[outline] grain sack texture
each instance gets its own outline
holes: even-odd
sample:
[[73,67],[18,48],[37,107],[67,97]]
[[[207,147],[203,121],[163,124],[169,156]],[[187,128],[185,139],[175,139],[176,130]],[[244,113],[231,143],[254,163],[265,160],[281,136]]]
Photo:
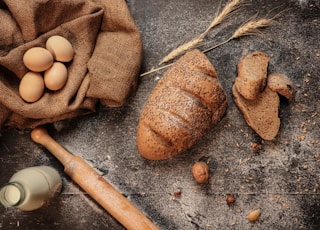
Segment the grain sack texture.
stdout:
[[210,62],[204,54],[198,50],[191,50],[175,62],[159,81],[149,97],[141,113],[137,131],[137,146],[140,153],[143,157],[152,160],[161,160],[169,158],[181,153],[191,147],[200,138],[204,135],[208,128],[217,123],[224,114],[227,107],[227,102],[225,93],[219,81],[216,71]]
[[[94,112],[98,102],[106,106],[122,106],[130,95],[136,90],[138,76],[142,59],[142,45],[140,33],[134,21],[124,0],[113,1],[109,0],[68,0],[64,1],[56,0],[49,1],[45,0],[32,1],[22,0],[5,0],[0,3],[0,20],[1,24],[0,31],[1,36],[0,41],[0,128],[5,126],[21,128],[32,128],[38,125],[65,119],[88,113]],[[75,51],[74,59],[68,64],[68,81],[63,89],[55,92],[47,90],[39,101],[29,103],[23,101],[18,92],[19,83],[21,79],[28,70],[23,64],[23,54],[31,47],[44,47],[47,39],[54,35],[60,35],[70,41]]]

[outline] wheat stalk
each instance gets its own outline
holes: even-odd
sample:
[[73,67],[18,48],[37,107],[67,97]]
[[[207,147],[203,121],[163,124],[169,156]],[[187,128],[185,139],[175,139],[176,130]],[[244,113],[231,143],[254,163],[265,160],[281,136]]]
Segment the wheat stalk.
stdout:
[[241,6],[242,0],[232,0],[227,4],[218,16],[215,17],[213,21],[212,21],[210,25],[202,34],[203,38],[204,37],[209,33],[209,31],[218,25],[222,23],[223,19],[224,20],[231,15],[232,11],[233,12]]
[[144,73],[140,74],[140,77],[144,77],[145,76],[161,70],[169,67],[174,64],[172,63],[170,64],[168,64],[158,68],[152,69],[151,70]]
[[228,2],[221,12],[215,17],[207,29],[202,33],[192,40],[186,43],[185,43],[172,51],[166,56],[165,56],[159,64],[160,65],[169,61],[183,54],[187,51],[194,48],[202,45],[203,41],[206,36],[210,31],[211,30],[218,25],[224,20],[231,15],[232,12],[239,8],[242,2],[242,0],[230,0],[232,1]]
[[258,34],[259,35],[263,35],[260,29],[265,28],[273,24],[274,18],[266,19],[267,18],[258,19],[260,20],[254,19],[257,17],[253,17],[253,18],[239,27],[238,28],[233,34],[231,37],[224,41],[216,45],[202,51],[205,53],[220,46],[225,44],[234,39],[250,35],[254,35]]
[[191,49],[195,48],[199,46],[203,43],[203,39],[204,39],[200,34],[199,36],[190,41],[186,43],[185,43],[172,51],[166,56],[165,56],[159,64],[160,65],[164,63],[168,62],[176,57],[181,55],[185,53],[187,51]]
[[260,29],[263,28],[270,26],[273,22],[273,20],[271,19],[263,19],[265,18],[258,20],[253,20],[248,22],[241,26],[236,30],[232,36],[232,39],[234,39],[245,36],[250,35],[261,34],[261,33]]
[[[252,18],[247,22],[238,27],[231,37],[224,41],[218,44],[206,49],[201,52],[205,53],[210,51],[231,41],[231,40],[245,36],[259,34],[257,35],[262,35],[262,33],[260,29],[267,27],[273,24],[275,17],[268,19],[264,18],[257,20],[255,15],[253,18]],[[140,77],[142,77],[158,71],[166,68],[171,66],[173,63],[160,67],[155,69],[153,69],[140,75]]]

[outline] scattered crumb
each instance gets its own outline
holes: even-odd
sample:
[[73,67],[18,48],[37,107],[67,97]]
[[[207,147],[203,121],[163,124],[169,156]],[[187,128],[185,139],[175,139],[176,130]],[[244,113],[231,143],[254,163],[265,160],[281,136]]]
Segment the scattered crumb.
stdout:
[[241,165],[245,163],[246,163],[252,159],[250,157],[245,159],[240,158],[239,163]]
[[182,190],[178,189],[176,190],[175,190],[173,194],[174,194],[174,197],[179,198],[181,197],[181,191]]
[[252,222],[257,222],[259,220],[261,213],[260,209],[256,209],[258,210],[254,210],[249,213],[247,217],[248,220]]
[[257,153],[258,152],[261,150],[261,145],[257,143],[252,143],[250,144],[251,146],[252,151]]
[[299,135],[298,138],[300,141],[304,141],[305,139],[305,135]]
[[228,206],[230,206],[234,205],[235,201],[236,201],[236,197],[232,194],[229,194],[226,198],[226,202]]

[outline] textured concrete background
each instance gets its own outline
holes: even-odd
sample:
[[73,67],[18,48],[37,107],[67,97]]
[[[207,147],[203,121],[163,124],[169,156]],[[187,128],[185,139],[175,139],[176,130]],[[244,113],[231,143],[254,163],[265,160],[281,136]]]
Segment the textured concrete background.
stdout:
[[[83,157],[130,200],[163,229],[171,230],[180,229],[320,229],[320,108],[318,104],[320,97],[320,48],[319,44],[320,28],[320,1],[272,0],[254,0],[210,33],[208,40],[218,43],[229,37],[237,27],[253,15],[272,17],[279,12],[283,12],[275,24],[263,31],[265,36],[250,36],[235,40],[208,53],[207,56],[216,69],[228,97],[229,105],[226,114],[218,125],[210,130],[197,144],[183,154],[168,160],[155,162],[146,160],[140,157],[137,151],[135,141],[136,128],[141,110],[153,88],[164,73],[163,71],[141,78],[137,93],[129,99],[127,104],[121,108],[99,108],[97,113],[85,116],[55,125],[50,131],[51,135],[70,152]],[[14,172],[26,167],[38,165],[50,165],[58,169],[63,180],[63,192],[46,207],[33,212],[22,212],[15,209],[0,207],[0,229],[124,229],[64,174],[62,166],[48,151],[31,141],[28,132],[21,132],[14,130],[5,130],[0,138],[0,184],[5,183]],[[278,135],[274,141],[262,141],[248,126],[232,99],[231,88],[237,72],[236,65],[240,58],[250,52],[258,50],[264,51],[271,57],[269,72],[278,72],[286,74],[292,79],[295,87],[295,95],[291,101],[282,100],[280,109],[281,127]],[[174,48],[202,32],[211,22],[219,6],[220,1],[200,0],[169,1],[127,0],[128,5],[142,33],[144,46],[143,72],[157,66],[160,60]],[[194,162],[205,159],[209,160],[211,173],[209,183],[202,185],[196,184],[191,175],[191,168]],[[250,211],[257,208],[261,209],[261,217],[258,223],[251,223],[245,218]],[[227,205],[225,199],[229,193],[235,194],[237,199],[233,208]],[[253,142],[262,143],[262,150],[258,153],[253,153],[249,144]],[[181,190],[181,197],[174,197],[175,190]]]

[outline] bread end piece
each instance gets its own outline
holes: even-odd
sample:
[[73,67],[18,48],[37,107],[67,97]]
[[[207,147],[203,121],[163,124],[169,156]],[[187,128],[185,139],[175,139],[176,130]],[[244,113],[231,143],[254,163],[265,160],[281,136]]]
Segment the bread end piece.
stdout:
[[241,58],[238,64],[238,76],[235,80],[235,86],[237,90],[245,99],[250,100],[254,100],[264,89],[266,85],[267,79],[267,71],[270,59],[268,55],[264,53],[259,51],[255,51]]
[[233,84],[232,91],[235,103],[243,114],[245,119],[247,123],[262,139],[267,140],[273,140],[276,136],[279,130],[280,126],[280,118],[278,117],[278,113],[280,101],[279,97],[277,93],[270,90],[268,87],[261,93],[258,96],[255,100],[248,100],[241,96],[237,89]]

